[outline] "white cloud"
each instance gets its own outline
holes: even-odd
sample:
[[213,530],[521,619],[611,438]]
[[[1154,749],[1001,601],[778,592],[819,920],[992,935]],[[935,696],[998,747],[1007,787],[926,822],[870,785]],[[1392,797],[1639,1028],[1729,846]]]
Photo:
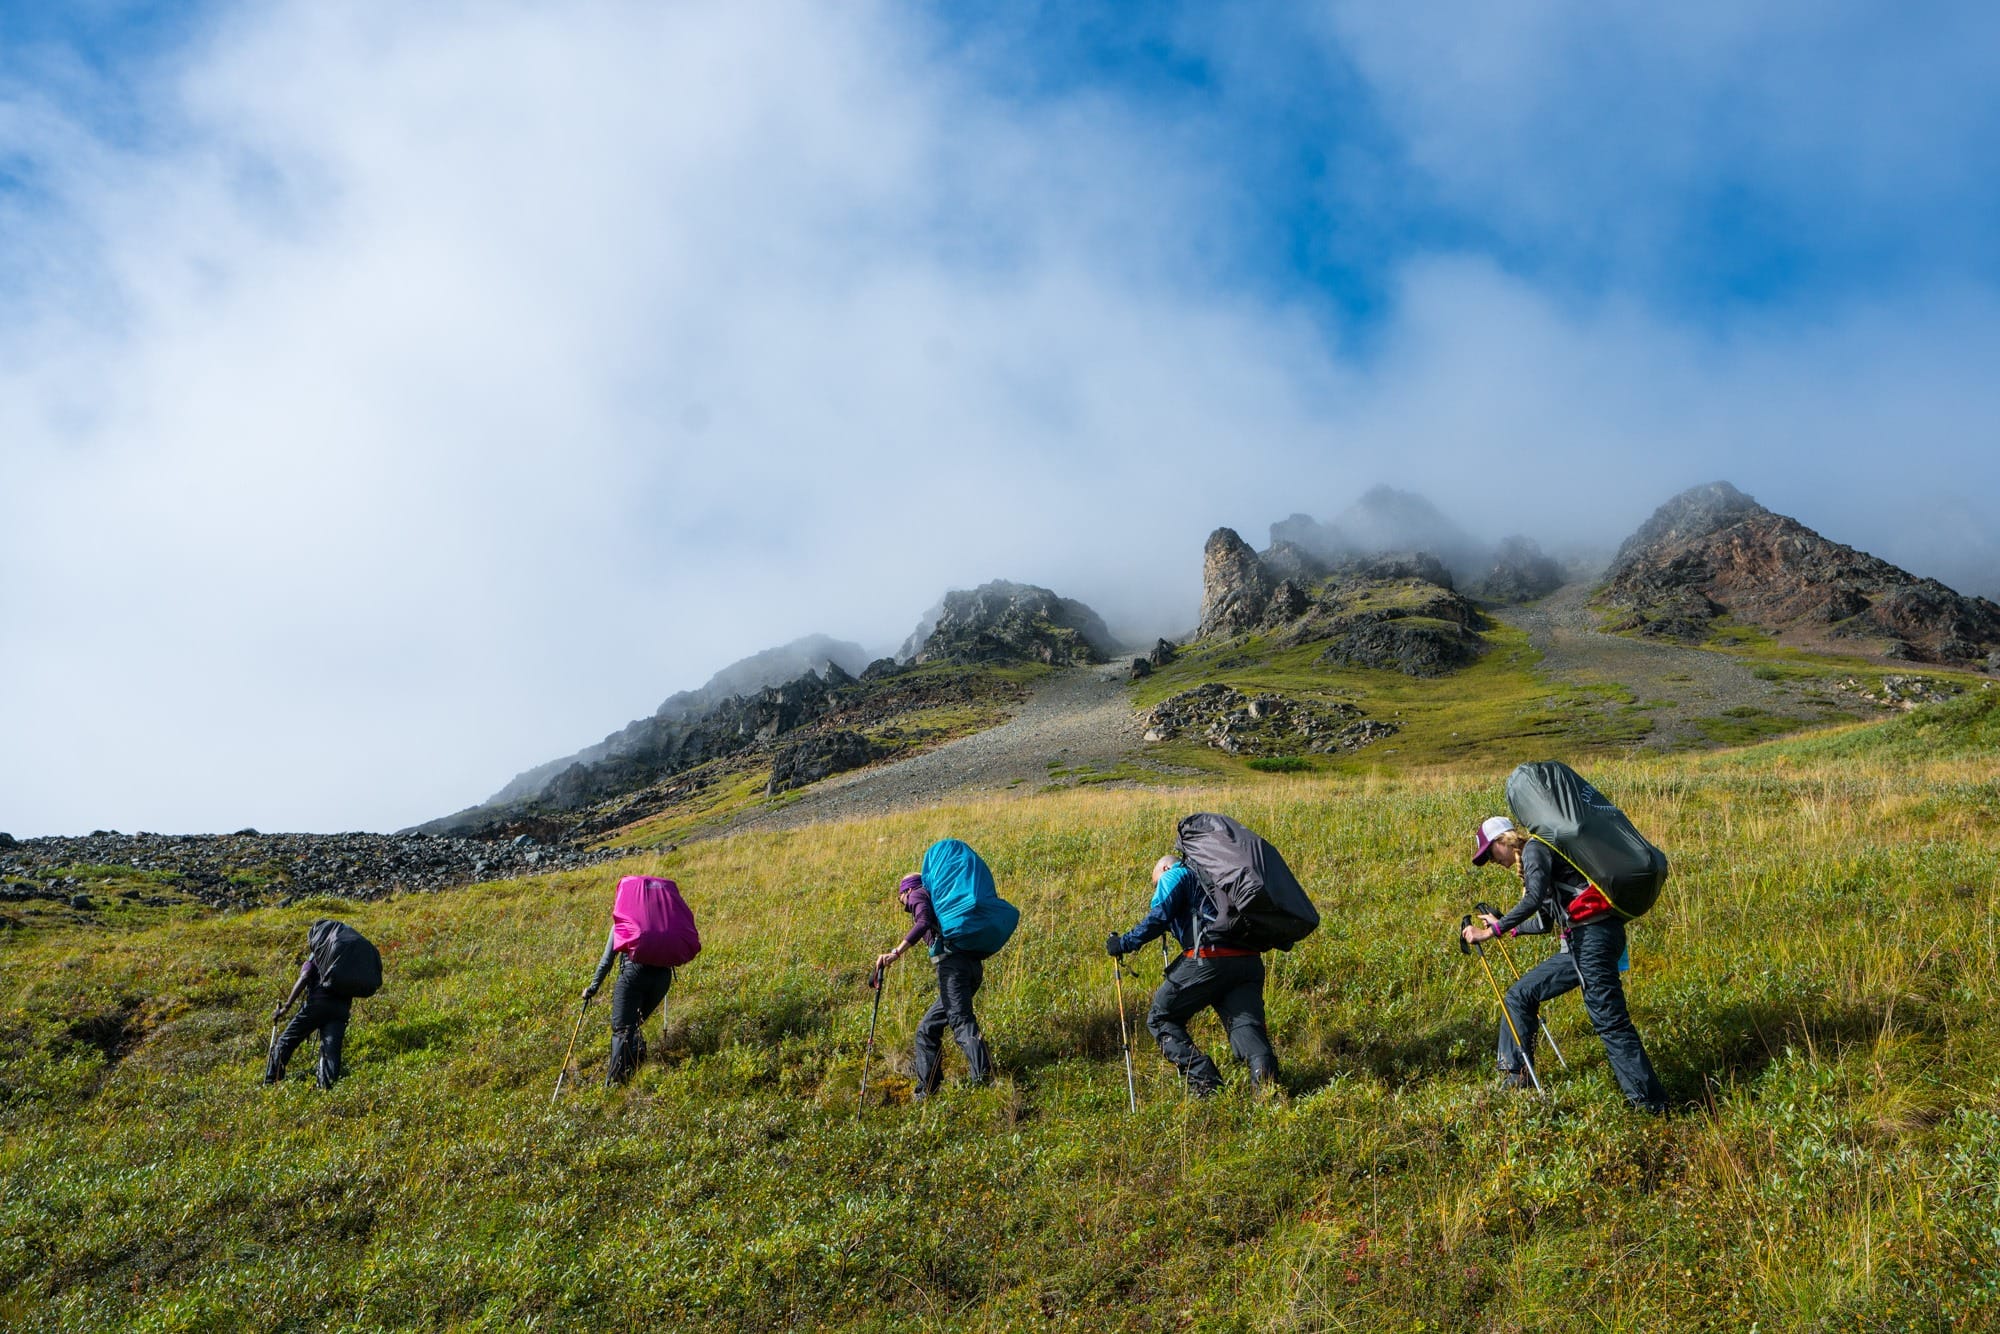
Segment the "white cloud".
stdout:
[[1201,538],[1220,522],[1251,536],[1295,507],[1330,513],[1375,479],[1413,481],[1458,505],[1497,467],[1547,537],[1576,503],[1627,525],[1672,487],[1726,474],[1782,509],[1791,478],[1893,507],[1924,493],[1920,477],[1878,486],[1868,442],[1882,422],[1921,433],[1906,455],[1990,476],[1992,308],[1918,297],[1799,330],[1693,334],[1633,306],[1554,299],[1474,258],[1414,264],[1380,352],[1362,365],[1336,360],[1320,313],[1218,290],[1209,252],[1234,207],[1225,167],[1104,98],[1030,104],[989,97],[897,11],[815,5],[311,6],[239,10],[137,94],[145,131],[112,133],[0,89],[0,161],[22,162],[38,193],[0,201],[10,313],[0,319],[0,826],[20,835],[56,830],[395,827],[483,797],[516,771],[592,740],[735,657],[814,629],[893,646],[942,589],[1006,575],[1082,596],[1137,632],[1184,626],[1198,597]]

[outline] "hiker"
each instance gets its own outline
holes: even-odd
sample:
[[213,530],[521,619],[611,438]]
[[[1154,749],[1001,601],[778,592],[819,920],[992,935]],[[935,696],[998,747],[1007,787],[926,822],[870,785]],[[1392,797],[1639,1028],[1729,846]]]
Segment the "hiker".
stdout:
[[949,946],[923,873],[904,875],[897,888],[897,899],[913,920],[907,935],[890,950],[875,957],[877,986],[884,970],[916,944],[925,943],[935,963],[938,995],[917,1025],[912,1070],[915,1086],[912,1099],[920,1101],[936,1091],[942,1081],[942,1037],[947,1024],[968,1063],[967,1085],[980,1086],[991,1079],[991,1057],[973,1009],[973,999],[983,982],[985,951],[955,949]]
[[627,876],[620,880],[613,908],[613,919],[603,952],[582,998],[585,1005],[598,993],[616,958],[619,970],[612,997],[610,1019],[612,1046],[606,1073],[606,1088],[628,1082],[647,1053],[641,1027],[661,1006],[673,982],[676,966],[690,961],[702,948],[693,917],[673,880],[649,876]]
[[1147,1025],[1167,1059],[1178,1068],[1192,1093],[1206,1098],[1221,1088],[1222,1077],[1215,1063],[1193,1043],[1185,1025],[1203,1009],[1212,1007],[1222,1022],[1235,1055],[1248,1064],[1253,1084],[1261,1090],[1275,1090],[1278,1065],[1267,1033],[1263,992],[1265,972],[1260,950],[1202,943],[1201,934],[1214,919],[1213,908],[1192,870],[1171,854],[1160,857],[1151,871],[1154,889],[1148,914],[1130,932],[1108,936],[1105,949],[1114,959],[1132,953],[1169,930],[1182,947],[1182,954],[1168,965],[1147,1016]]
[[1485,942],[1502,933],[1514,935],[1540,911],[1561,929],[1562,947],[1522,975],[1506,992],[1503,1002],[1513,1020],[1513,1032],[1503,1021],[1498,1040],[1498,1066],[1508,1084],[1524,1088],[1531,1082],[1521,1046],[1533,1051],[1541,1004],[1580,986],[1586,1011],[1604,1046],[1612,1069],[1628,1102],[1650,1113],[1665,1113],[1667,1099],[1629,1014],[1619,974],[1626,949],[1626,925],[1605,895],[1582,873],[1504,815],[1485,819],[1475,832],[1474,866],[1493,864],[1515,871],[1523,885],[1521,900],[1503,916],[1481,913],[1482,925],[1463,926],[1461,934],[1468,943]]
[[303,995],[306,1002],[270,1047],[264,1079],[266,1085],[281,1082],[291,1055],[310,1033],[319,1033],[316,1079],[321,1090],[330,1089],[343,1073],[342,1054],[353,998],[372,995],[380,983],[380,955],[355,929],[340,921],[318,918],[308,929],[308,944],[303,963],[288,996],[274,1010],[270,1019],[274,1027]]

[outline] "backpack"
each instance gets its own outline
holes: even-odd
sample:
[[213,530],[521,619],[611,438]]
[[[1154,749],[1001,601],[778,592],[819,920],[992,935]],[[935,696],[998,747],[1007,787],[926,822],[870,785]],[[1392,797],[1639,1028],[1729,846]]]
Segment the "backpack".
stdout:
[[1213,911],[1212,922],[1202,928],[1202,944],[1261,951],[1290,949],[1319,926],[1319,913],[1276,849],[1255,833],[1226,816],[1200,812],[1181,819],[1177,829],[1177,851],[1183,863],[1192,870]]
[[613,948],[643,965],[676,967],[689,963],[702,948],[694,917],[673,880],[649,876],[626,876],[619,881],[613,907]]
[[1550,847],[1598,888],[1623,920],[1637,920],[1653,906],[1669,873],[1666,856],[1639,833],[1624,814],[1570,767],[1558,760],[1520,764],[1506,780],[1506,797],[1515,822]]
[[309,952],[317,970],[319,985],[332,994],[350,998],[364,998],[376,994],[382,983],[381,957],[377,948],[349,924],[333,919],[318,919],[308,930]]
[[998,952],[1011,938],[1019,924],[1019,909],[998,895],[990,869],[973,849],[958,839],[944,839],[933,844],[925,853],[921,871],[945,944],[951,951],[985,957]]

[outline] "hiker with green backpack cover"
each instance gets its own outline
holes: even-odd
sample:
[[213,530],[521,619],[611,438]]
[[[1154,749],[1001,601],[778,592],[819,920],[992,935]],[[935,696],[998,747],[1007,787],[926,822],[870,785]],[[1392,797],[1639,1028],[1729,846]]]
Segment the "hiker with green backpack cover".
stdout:
[[1562,938],[1559,950],[1522,974],[1504,995],[1506,1018],[1498,1035],[1498,1063],[1504,1078],[1525,1088],[1533,1079],[1530,1063],[1542,1003],[1578,988],[1623,1094],[1633,1106],[1652,1113],[1665,1113],[1668,1101],[1628,1010],[1620,975],[1626,965],[1626,923],[1650,909],[1666,876],[1666,858],[1632,828],[1625,815],[1567,766],[1554,761],[1520,766],[1509,779],[1506,793],[1516,817],[1490,816],[1475,831],[1474,866],[1494,864],[1515,872],[1523,883],[1521,900],[1505,914],[1480,913],[1482,924],[1463,925],[1460,936],[1468,945],[1526,932],[1538,915],[1556,924]]
[[1248,1067],[1254,1085],[1275,1090],[1279,1064],[1270,1043],[1265,1014],[1263,952],[1289,949],[1318,925],[1318,914],[1274,847],[1238,823],[1220,815],[1198,813],[1179,822],[1177,854],[1161,857],[1152,870],[1154,890],[1147,915],[1132,930],[1106,938],[1106,952],[1116,959],[1171,931],[1183,951],[1168,964],[1147,1016],[1147,1026],[1192,1093],[1205,1098],[1221,1088],[1222,1076],[1214,1061],[1193,1042],[1186,1025],[1203,1009],[1214,1008],[1226,1031],[1233,1051]]

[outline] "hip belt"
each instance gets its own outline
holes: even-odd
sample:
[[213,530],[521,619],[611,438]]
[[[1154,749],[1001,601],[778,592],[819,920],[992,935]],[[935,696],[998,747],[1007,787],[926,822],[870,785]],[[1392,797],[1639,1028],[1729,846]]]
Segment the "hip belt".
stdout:
[[1257,957],[1261,952],[1251,949],[1224,947],[1202,947],[1185,951],[1181,957],[1186,958],[1194,957],[1203,959]]

